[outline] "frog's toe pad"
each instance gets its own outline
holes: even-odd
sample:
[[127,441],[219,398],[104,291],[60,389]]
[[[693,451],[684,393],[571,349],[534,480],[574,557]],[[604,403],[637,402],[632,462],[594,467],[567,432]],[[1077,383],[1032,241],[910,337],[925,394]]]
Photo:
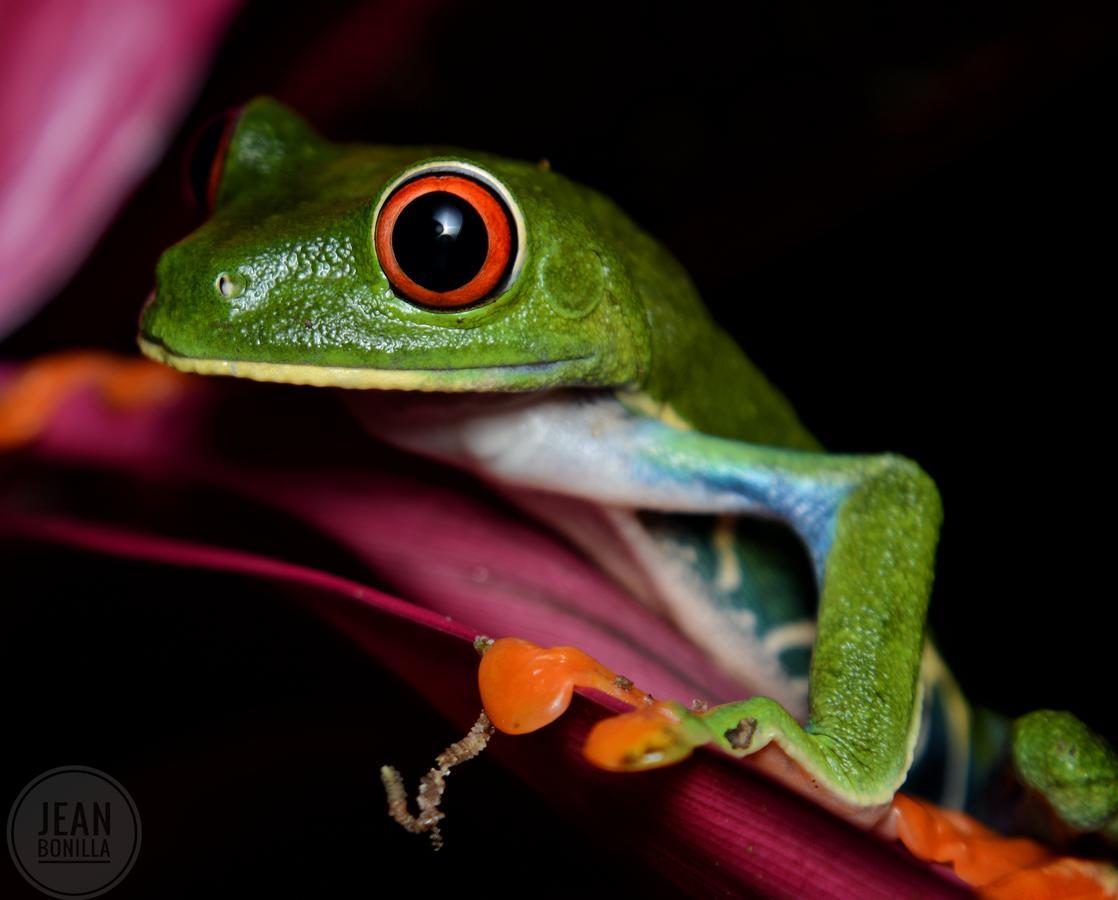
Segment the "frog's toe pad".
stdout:
[[584,750],[587,759],[601,768],[614,771],[636,771],[669,765],[688,757],[696,744],[688,739],[688,730],[684,724],[689,715],[678,703],[657,702],[643,708],[599,721],[588,737]]
[[1013,725],[1013,752],[1015,769],[1022,783],[1041,794],[1059,818],[1076,832],[1099,832],[1113,840],[1118,840],[1118,754],[1110,744],[1070,713],[1042,709],[1018,719]]
[[688,756],[694,747],[710,742],[713,736],[700,717],[673,701],[656,701],[626,678],[610,670],[575,647],[543,648],[522,639],[508,637],[480,645],[483,654],[478,677],[479,688],[487,714],[497,729],[508,734],[521,734],[536,730],[555,720],[568,708],[575,688],[589,688],[635,706],[635,711],[604,719],[590,733],[584,750],[588,759],[599,767],[616,771],[635,771],[672,764]]
[[497,730],[510,734],[523,734],[539,729],[552,722],[567,710],[575,688],[591,688],[637,707],[652,703],[651,696],[642,692],[627,679],[613,672],[579,649],[567,646],[544,648],[522,639],[507,637],[479,646],[483,653],[478,676],[479,689],[486,712]]

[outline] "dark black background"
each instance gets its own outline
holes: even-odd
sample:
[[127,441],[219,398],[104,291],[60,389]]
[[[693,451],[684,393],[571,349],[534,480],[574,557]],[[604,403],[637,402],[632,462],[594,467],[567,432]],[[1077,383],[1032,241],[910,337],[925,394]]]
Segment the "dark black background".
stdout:
[[[606,191],[682,259],[718,318],[791,399],[825,445],[841,451],[900,451],[924,464],[943,492],[946,513],[931,621],[944,654],[971,698],[1014,714],[1043,706],[1068,707],[1114,738],[1118,721],[1111,696],[1116,619],[1110,583],[1113,492],[1110,453],[1112,336],[1104,315],[1114,291],[1115,15],[1105,4],[899,4],[745,3],[717,14],[681,5],[365,4],[323,0],[291,12],[251,3],[229,30],[198,99],[159,167],[137,190],[81,270],[43,312],[0,346],[7,358],[90,344],[130,352],[136,311],[149,288],[157,253],[194,224],[179,194],[178,159],[190,133],[209,116],[256,93],[276,93],[333,137],[388,143],[448,142],[526,158],[547,157],[556,170]],[[321,635],[299,649],[305,671],[322,671],[323,691],[341,666],[337,641]],[[36,758],[47,738],[27,744],[27,775],[70,759]],[[138,647],[145,639],[139,625],[122,616],[113,626]],[[67,614],[50,627],[66,641]],[[287,702],[309,702],[300,687]]]

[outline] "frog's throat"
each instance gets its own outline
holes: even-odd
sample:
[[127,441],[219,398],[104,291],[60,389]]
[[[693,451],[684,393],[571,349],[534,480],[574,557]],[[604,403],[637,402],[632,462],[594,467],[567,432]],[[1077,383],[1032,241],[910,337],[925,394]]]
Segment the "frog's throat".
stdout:
[[442,392],[514,391],[561,385],[571,381],[569,369],[588,363],[590,357],[578,357],[553,361],[469,368],[421,369],[387,369],[196,358],[178,355],[160,343],[139,335],[138,342],[141,352],[149,358],[182,372],[233,377],[266,382],[353,389],[400,390]]

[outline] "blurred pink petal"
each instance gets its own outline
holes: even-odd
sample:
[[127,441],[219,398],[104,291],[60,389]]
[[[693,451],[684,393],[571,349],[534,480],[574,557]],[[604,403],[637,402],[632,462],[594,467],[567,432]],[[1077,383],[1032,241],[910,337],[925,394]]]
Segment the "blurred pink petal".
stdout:
[[174,122],[191,96],[223,28],[238,4],[235,0],[98,0],[94,3],[63,0],[18,0],[0,7],[0,185],[0,335],[14,328],[75,268],[135,182],[158,158]]
[[[78,391],[57,410],[46,432],[21,456],[135,477],[143,484],[210,484],[308,520],[356,553],[376,576],[394,584],[408,600],[312,568],[236,549],[66,518],[64,513],[17,512],[16,491],[0,493],[0,533],[173,565],[245,574],[276,582],[346,633],[465,731],[478,712],[475,653],[467,642],[479,631],[582,645],[659,695],[688,699],[698,691],[715,700],[740,690],[706,663],[696,649],[632,601],[558,540],[476,491],[466,497],[430,478],[384,471],[394,457],[363,448],[368,464],[344,463],[329,470],[283,461],[283,449],[260,428],[270,417],[255,402],[265,391],[220,390],[227,385],[197,384],[173,402],[132,412],[108,408],[95,391]],[[890,897],[899,893],[954,897],[960,890],[941,874],[769,783],[740,762],[704,752],[687,764],[633,777],[594,771],[581,757],[582,742],[601,711],[594,703],[577,702],[563,720],[531,736],[495,738],[490,750],[578,827],[596,833],[628,865],[634,860],[694,894],[759,892],[771,897]],[[232,402],[234,415],[221,418],[222,453],[207,439],[216,416]],[[517,809],[456,811],[457,817],[517,815]],[[251,395],[257,416],[236,404]]]
[[[688,765],[625,778],[591,769],[581,760],[581,746],[599,713],[592,704],[576,703],[565,718],[541,733],[517,738],[497,737],[489,750],[583,830],[595,832],[619,852],[619,861],[636,859],[693,895],[732,894],[759,891],[770,897],[888,898],[900,890],[926,897],[961,896],[959,889],[946,878],[760,778],[736,762],[705,753]],[[435,708],[465,729],[478,709],[474,677],[477,656],[466,642],[470,631],[370,588],[300,567],[250,554],[127,532],[97,525],[0,513],[0,535],[40,540],[157,562],[254,575],[295,587],[300,598],[418,690]],[[459,815],[516,815],[516,810],[460,811]],[[431,630],[416,630],[416,622]]]
[[[173,404],[140,412],[116,410],[101,402],[93,391],[78,392],[58,412],[35,449],[40,456],[215,486],[283,510],[309,522],[360,557],[374,573],[412,600],[493,637],[516,635],[542,644],[575,643],[659,696],[719,702],[735,698],[745,689],[714,667],[700,651],[549,533],[484,499],[377,465],[354,467],[277,467],[258,455],[251,466],[235,466],[206,443],[201,425],[217,396],[212,385],[194,383],[196,389]],[[355,438],[368,443],[370,462],[382,462],[372,441],[358,433]],[[229,433],[226,438],[249,445],[252,436]]]

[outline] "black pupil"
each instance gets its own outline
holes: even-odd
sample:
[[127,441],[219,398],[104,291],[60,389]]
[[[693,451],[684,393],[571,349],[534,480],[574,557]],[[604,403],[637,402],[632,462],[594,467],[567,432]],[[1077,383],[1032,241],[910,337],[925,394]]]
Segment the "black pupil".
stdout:
[[392,235],[392,247],[398,264],[405,274],[420,286],[435,292],[448,292],[469,283],[479,272],[485,263],[489,244],[487,230],[483,219],[471,204],[454,194],[442,191],[433,191],[417,197],[399,214]]

